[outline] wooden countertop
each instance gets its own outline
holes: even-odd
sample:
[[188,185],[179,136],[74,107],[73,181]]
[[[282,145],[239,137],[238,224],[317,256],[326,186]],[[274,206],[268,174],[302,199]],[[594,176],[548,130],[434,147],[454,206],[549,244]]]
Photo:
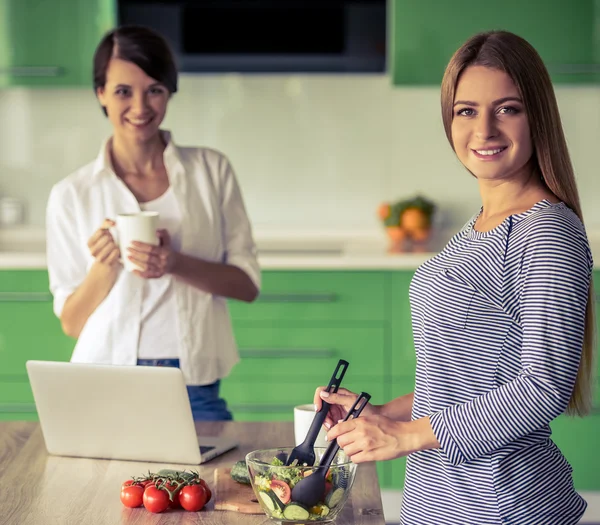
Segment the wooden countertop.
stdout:
[[[241,524],[252,525],[276,523],[263,515],[246,515],[228,511],[215,511],[212,500],[202,512],[171,511],[161,514],[151,514],[143,508],[127,509],[121,503],[119,497],[121,483],[133,475],[141,475],[149,470],[155,472],[161,468],[187,468],[183,465],[60,457],[47,455],[39,423],[33,422],[0,422],[0,521],[5,525],[55,525],[177,524],[232,525]],[[196,424],[198,435],[234,437],[240,442],[237,448],[201,466],[186,466],[199,471],[212,487],[213,472],[216,467],[230,466],[252,450],[285,446],[293,443],[293,424],[288,422],[222,422]],[[383,525],[384,521],[380,491],[374,464],[360,464],[351,495],[344,509],[336,521],[335,525]]]

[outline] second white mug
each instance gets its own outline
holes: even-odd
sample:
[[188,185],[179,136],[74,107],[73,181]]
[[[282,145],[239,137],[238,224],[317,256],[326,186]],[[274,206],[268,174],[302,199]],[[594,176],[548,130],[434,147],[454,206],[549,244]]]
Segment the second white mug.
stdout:
[[[304,441],[314,418],[316,414],[314,408],[314,404],[306,404],[304,405],[299,405],[294,408],[294,424],[295,442],[297,446]],[[327,447],[329,443],[325,440],[326,434],[326,429],[322,426],[319,432],[314,447]]]
[[159,240],[156,233],[158,226],[158,220],[159,216],[158,212],[148,211],[141,211],[143,212],[118,214],[116,218],[116,237],[115,241],[118,243],[123,263],[126,270],[131,271],[139,269],[136,265],[127,258],[127,249],[133,241],[137,241],[155,245],[159,245]]

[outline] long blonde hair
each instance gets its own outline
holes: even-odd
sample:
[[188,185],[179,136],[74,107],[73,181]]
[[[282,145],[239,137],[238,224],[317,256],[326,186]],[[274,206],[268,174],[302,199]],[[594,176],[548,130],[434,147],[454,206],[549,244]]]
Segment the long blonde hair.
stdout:
[[[574,211],[583,223],[580,201],[573,170],[550,77],[539,54],[527,41],[512,33],[504,31],[489,31],[473,36],[455,52],[447,67],[442,81],[441,94],[442,120],[450,145],[454,148],[451,131],[456,86],[462,72],[469,66],[478,65],[502,71],[509,75],[519,90],[528,116],[532,136],[533,150],[533,165],[550,191]],[[567,414],[583,416],[591,411],[593,393],[595,334],[594,296],[593,285],[591,281],[586,310],[583,348],[575,385],[567,409]]]

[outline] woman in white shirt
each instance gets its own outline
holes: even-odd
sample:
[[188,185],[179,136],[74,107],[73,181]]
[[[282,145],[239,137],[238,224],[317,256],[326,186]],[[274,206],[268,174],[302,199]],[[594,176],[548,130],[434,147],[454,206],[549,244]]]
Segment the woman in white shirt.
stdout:
[[[47,207],[47,252],[50,286],[54,299],[54,309],[66,334],[78,339],[71,362],[128,365],[180,366],[187,384],[195,420],[232,419],[225,402],[219,396],[219,382],[239,360],[226,303],[226,297],[251,302],[257,297],[260,286],[260,272],[250,225],[235,175],[225,155],[211,149],[176,146],[169,132],[159,130],[171,95],[177,91],[177,72],[170,49],[162,37],[145,27],[126,26],[110,31],[99,44],[94,57],[94,79],[96,95],[113,128],[113,134],[102,146],[97,158],[54,186]],[[121,254],[110,230],[118,213],[136,213],[145,210],[159,211],[159,246],[137,243]],[[140,267],[140,271],[126,272],[121,262],[126,256]]]

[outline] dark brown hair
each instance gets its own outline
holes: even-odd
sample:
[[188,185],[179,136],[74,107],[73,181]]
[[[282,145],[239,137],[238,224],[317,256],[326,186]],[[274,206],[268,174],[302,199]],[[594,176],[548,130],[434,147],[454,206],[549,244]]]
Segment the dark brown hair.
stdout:
[[[504,31],[491,31],[477,34],[464,43],[455,53],[448,64],[442,81],[441,95],[442,118],[448,140],[454,150],[451,130],[454,113],[453,108],[457,84],[463,71],[470,66],[482,66],[505,72],[512,79],[519,91],[528,117],[533,147],[532,164],[549,190],[574,211],[583,223],[583,219],[578,191],[553,88],[549,74],[539,54],[526,40],[512,33]],[[583,350],[576,382],[567,411],[573,414],[585,415],[591,409],[595,336],[594,307],[594,295],[592,283],[590,283],[586,314]]]
[[[127,25],[112,30],[105,35],[96,49],[93,61],[94,66],[93,70],[94,92],[105,85],[108,66],[111,58],[119,58],[133,63],[139,67],[150,77],[163,84],[171,94],[177,92],[178,73],[173,54],[166,40],[155,31],[143,26]],[[107,111],[103,108],[105,116]]]

